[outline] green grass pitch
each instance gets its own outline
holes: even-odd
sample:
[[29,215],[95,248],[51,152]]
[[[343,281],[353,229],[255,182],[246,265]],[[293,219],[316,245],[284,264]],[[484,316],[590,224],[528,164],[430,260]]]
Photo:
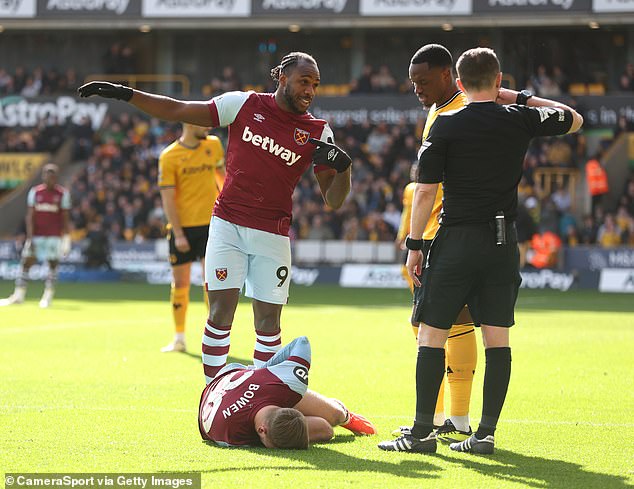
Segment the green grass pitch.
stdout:
[[[160,354],[159,349],[171,339],[172,330],[167,287],[130,284],[60,284],[52,309],[42,311],[36,306],[43,286],[33,283],[25,305],[0,308],[0,472],[201,472],[203,488],[423,488],[625,488],[634,484],[634,296],[588,292],[521,291],[512,333],[513,369],[511,384],[496,437],[496,455],[488,457],[455,454],[440,444],[437,455],[385,453],[375,447],[379,441],[390,438],[390,430],[413,419],[416,345],[408,324],[409,292],[404,290],[360,290],[329,287],[292,288],[291,301],[283,312],[283,342],[305,333],[313,345],[311,388],[344,401],[350,408],[369,417],[378,426],[378,436],[357,439],[339,427],[332,443],[315,445],[308,451],[215,448],[202,442],[197,429],[197,405],[204,382],[199,354],[205,311],[200,292],[193,290],[187,328],[188,354]],[[241,302],[232,331],[231,359],[246,362],[251,358],[254,339],[250,304]],[[484,357],[479,337],[479,359],[472,402],[472,426],[479,420]],[[0,297],[12,292],[12,283],[0,281]]]

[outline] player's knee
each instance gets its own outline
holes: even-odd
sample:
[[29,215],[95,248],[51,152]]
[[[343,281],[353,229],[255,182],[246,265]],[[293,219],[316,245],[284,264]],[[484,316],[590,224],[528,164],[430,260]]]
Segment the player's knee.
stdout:
[[229,307],[225,304],[210,304],[208,317],[210,322],[217,325],[229,325],[233,323],[233,321],[235,310]]
[[281,305],[273,304],[268,304],[260,302],[256,303],[254,301],[254,321],[255,329],[258,331],[273,333],[280,330]]
[[317,421],[312,424],[309,431],[309,436],[310,442],[325,442],[331,440],[334,436],[334,430],[333,428],[326,419],[321,419],[321,421]]

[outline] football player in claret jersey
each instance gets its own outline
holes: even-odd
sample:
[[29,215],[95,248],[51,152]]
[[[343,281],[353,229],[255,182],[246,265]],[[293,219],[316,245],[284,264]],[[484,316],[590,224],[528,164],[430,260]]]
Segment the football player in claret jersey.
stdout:
[[291,268],[290,243],[288,232],[291,224],[292,194],[301,176],[307,169],[312,168],[327,205],[334,209],[340,208],[351,188],[350,157],[334,143],[333,133],[326,121],[313,117],[308,111],[320,82],[320,75],[317,63],[311,55],[295,51],[283,57],[279,65],[270,71],[278,86],[274,93],[240,92],[227,92],[207,101],[182,101],[104,82],[89,82],[78,89],[81,97],[96,95],[124,100],[156,118],[214,127],[229,127],[229,136],[226,151],[226,180],[215,206],[210,228],[206,254],[205,277],[210,309],[203,340],[203,362],[205,375],[209,382],[225,364],[230,347],[230,332],[241,289],[245,286],[245,295],[253,299],[255,333],[254,364],[261,367],[281,346],[280,318],[283,305],[287,302]]
[[224,150],[219,138],[207,134],[208,128],[183,123],[183,130],[179,139],[164,149],[159,158],[159,176],[158,180],[163,206],[168,222],[169,255],[173,278],[170,295],[175,331],[174,340],[162,349],[163,352],[186,352],[185,337],[185,323],[189,300],[189,292],[191,280],[191,263],[199,260],[203,267],[210,221],[214,204],[224,181]]
[[26,231],[26,239],[22,253],[22,258],[20,274],[16,280],[14,293],[9,297],[0,301],[0,306],[23,303],[25,297],[30,268],[37,262],[48,262],[48,274],[45,281],[45,288],[39,304],[43,309],[50,306],[54,295],[57,276],[57,268],[61,257],[70,251],[69,220],[69,210],[71,206],[71,199],[68,190],[57,184],[58,168],[55,164],[47,164],[43,167],[42,174],[43,183],[31,188],[27,196]]
[[[449,386],[449,396],[451,400],[450,417],[445,420],[444,399],[444,391],[445,381],[441,384],[433,423],[437,426],[437,439],[447,443],[464,440],[471,435],[469,408],[473,379],[477,361],[477,352],[474,325],[466,305],[455,321],[448,338],[446,346],[447,354],[446,376]],[[452,72],[453,62],[451,54],[445,47],[438,44],[429,44],[420,48],[413,56],[409,68],[409,74],[413,89],[421,104],[429,109],[422,136],[422,148],[438,115],[460,109],[466,105],[466,96],[459,90]],[[439,217],[442,207],[443,191],[439,185],[431,216],[425,227],[423,253],[425,257],[439,227]],[[412,201],[416,183],[412,182],[406,187],[403,198],[405,215],[407,210],[407,225],[402,224],[398,234],[404,240],[410,229]],[[414,290],[414,311],[422,296],[422,289],[414,286],[409,278],[410,285]],[[413,312],[411,322],[417,336],[420,319]],[[400,430],[395,430],[395,434],[400,434]],[[406,226],[408,232],[402,232]]]
[[308,390],[308,382],[311,359],[310,343],[306,337],[299,337],[280,350],[260,368],[233,363],[223,367],[204,389],[199,403],[199,428],[202,438],[216,443],[221,446],[256,446],[263,445],[268,448],[308,448],[309,443],[328,441],[334,436],[333,426],[342,426],[357,435],[371,435],[376,433],[374,425],[362,416],[352,413],[339,401]]

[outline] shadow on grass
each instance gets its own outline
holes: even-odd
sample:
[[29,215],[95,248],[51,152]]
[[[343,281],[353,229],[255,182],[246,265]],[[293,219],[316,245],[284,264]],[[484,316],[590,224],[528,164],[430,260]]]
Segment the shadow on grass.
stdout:
[[[237,471],[252,471],[256,473],[262,470],[323,471],[384,473],[412,479],[437,479],[441,476],[440,467],[431,463],[434,457],[427,457],[416,454],[411,454],[411,460],[400,460],[395,462],[371,460],[351,456],[329,448],[325,445],[332,445],[340,437],[336,437],[333,441],[323,444],[312,445],[308,451],[300,450],[273,450],[262,448],[238,448],[232,449],[238,451],[247,450],[253,453],[261,453],[269,457],[279,458],[283,462],[276,466],[269,459],[261,465],[255,465],[248,467],[225,467],[202,471],[202,473],[213,474]],[[306,467],[298,467],[293,465],[299,461],[311,464]],[[337,443],[349,442],[351,440],[342,440]],[[211,442],[206,442],[211,446],[217,446]],[[399,456],[405,456],[409,457],[408,453]]]
[[626,478],[616,475],[598,473],[585,470],[581,465],[560,460],[534,457],[496,448],[495,454],[491,456],[473,455],[438,455],[444,460],[451,463],[461,465],[466,468],[487,477],[491,477],[504,482],[520,484],[527,487],[538,488],[561,489],[579,488],[588,489],[614,489],[631,488]]
[[[308,451],[286,450],[271,450],[263,448],[242,448],[228,449],[238,451],[247,450],[252,453],[258,453],[279,459],[283,462],[276,466],[268,460],[260,465],[254,465],[250,467],[226,467],[201,471],[208,474],[230,472],[235,470],[256,472],[262,470],[282,470],[303,471],[307,470],[384,473],[411,479],[442,479],[444,471],[451,470],[451,467],[441,467],[433,462],[441,460],[447,463],[461,466],[485,477],[493,478],[503,483],[516,484],[531,488],[566,489],[576,488],[591,489],[620,489],[631,488],[626,477],[587,471],[581,465],[560,460],[529,456],[518,453],[497,449],[494,455],[488,456],[437,453],[432,455],[410,454],[393,454],[401,459],[395,462],[371,460],[348,455],[339,451],[328,448],[327,445],[348,443],[355,439],[354,435],[337,437],[328,443],[312,445]],[[302,461],[310,465],[306,467],[293,466],[298,461]],[[210,446],[223,450],[228,450],[216,446],[213,442],[205,442]],[[406,456],[409,460],[401,460]]]

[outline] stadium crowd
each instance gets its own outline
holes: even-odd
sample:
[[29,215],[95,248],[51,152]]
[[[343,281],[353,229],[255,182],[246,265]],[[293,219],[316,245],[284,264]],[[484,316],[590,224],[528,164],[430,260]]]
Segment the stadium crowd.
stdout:
[[[87,125],[73,128],[76,133],[84,131],[84,138],[77,139],[76,156],[83,156],[86,162],[74,175],[70,185],[75,206],[71,212],[75,238],[79,239],[98,228],[112,240],[120,239],[138,241],[158,238],[164,235],[164,217],[157,185],[157,159],[162,149],[179,136],[180,126],[125,113],[113,119],[109,119],[91,136]],[[336,211],[325,209],[316,180],[309,172],[302,176],[294,195],[293,223],[291,235],[293,239],[328,239],[394,241],[399,224],[403,189],[409,181],[411,164],[415,160],[420,128],[403,123],[391,126],[383,123],[357,125],[350,123],[344,127],[335,129],[336,138],[353,158],[353,185],[351,195],[342,208]],[[525,173],[520,189],[520,200],[523,216],[519,223],[521,233],[528,241],[534,233],[553,232],[567,245],[598,244],[609,246],[634,243],[634,174],[629,178],[617,209],[605,209],[600,206],[578,223],[568,185],[554,186],[547,194],[533,176],[541,168],[582,168],[586,161],[584,136],[568,136],[563,138],[542,139],[530,147],[525,160]],[[217,131],[220,138],[227,138],[223,131]]]
[[[180,126],[124,113],[105,121],[101,129],[95,132],[87,121],[65,126],[42,123],[34,129],[0,128],[0,152],[54,152],[69,135],[75,139],[74,161],[86,161],[73,176],[70,186],[74,203],[72,218],[75,240],[99,232],[113,240],[143,241],[164,236],[164,217],[157,185],[157,159],[162,149],[179,136]],[[353,158],[353,185],[351,195],[342,208],[336,211],[325,209],[317,183],[310,174],[304,174],[295,192],[291,238],[296,239],[328,239],[390,241],[395,239],[400,219],[403,189],[409,181],[410,167],[415,160],[421,129],[404,123],[392,125],[349,124],[335,130],[337,140]],[[553,233],[564,245],[599,244],[606,247],[634,243],[634,177],[630,176],[615,209],[599,205],[579,221],[571,193],[572,185],[567,176],[560,185],[544,187],[536,176],[542,168],[578,170],[581,176],[588,157],[584,135],[571,135],[561,138],[541,139],[532,144],[526,156],[524,177],[520,186],[521,215],[518,223],[523,241],[529,242],[534,234]],[[19,67],[11,72],[0,67],[0,95],[20,93],[24,96],[74,92],[78,77],[73,69],[62,74],[37,68],[28,71]],[[351,93],[395,93],[412,90],[407,82],[399,83],[386,64],[376,67],[366,64],[360,77],[351,83]],[[560,68],[540,65],[525,83],[538,94],[551,98],[567,89],[568,81]],[[134,53],[125,45],[113,44],[104,58],[105,71],[123,73],[132,70]],[[208,84],[208,95],[243,88],[242,82],[234,69],[228,66]],[[619,85],[624,90],[632,89],[634,73],[632,65],[626,65]],[[633,129],[624,117],[620,119],[614,135]],[[217,134],[226,141],[226,133],[219,129]]]

